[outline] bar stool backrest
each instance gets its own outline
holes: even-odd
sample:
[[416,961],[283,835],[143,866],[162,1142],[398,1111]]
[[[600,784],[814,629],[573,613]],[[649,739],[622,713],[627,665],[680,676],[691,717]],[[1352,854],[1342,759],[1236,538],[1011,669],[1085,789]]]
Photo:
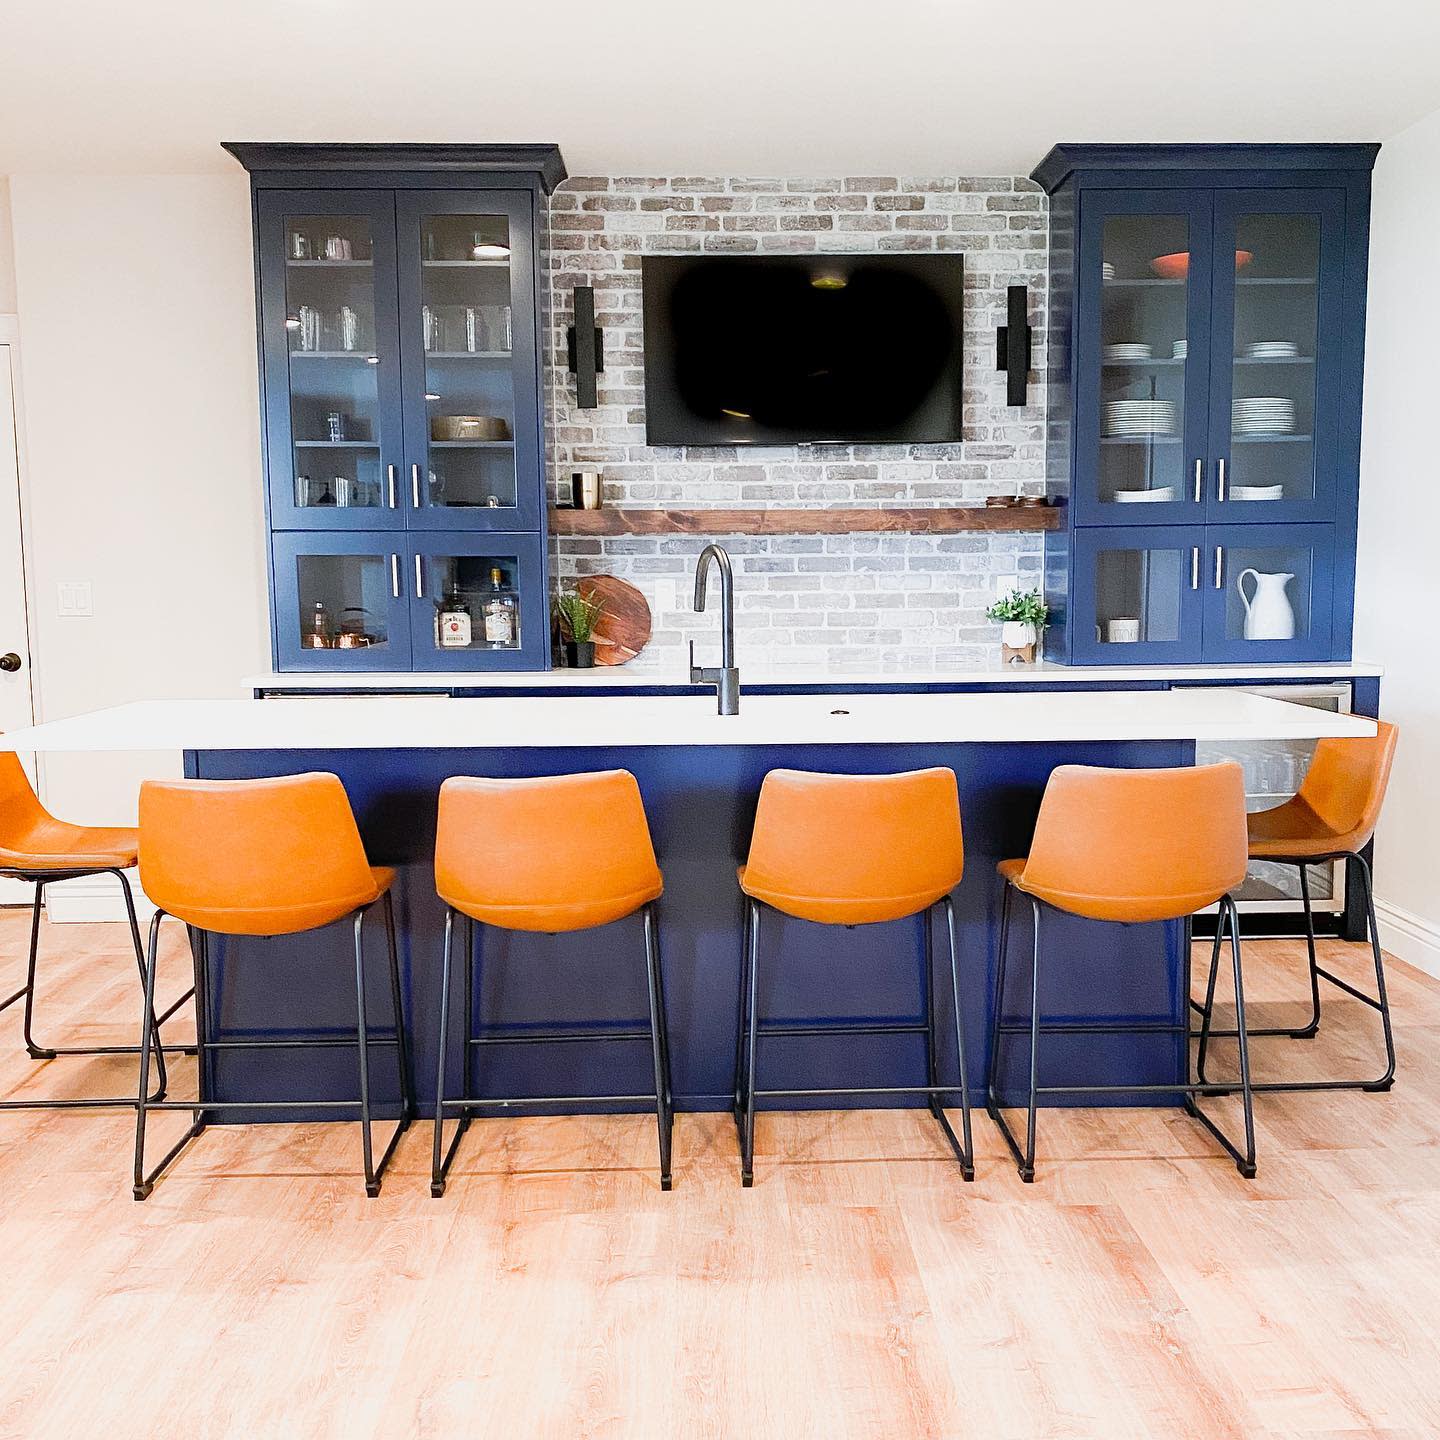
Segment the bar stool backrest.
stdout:
[[1071,913],[1105,921],[1142,922],[1182,918],[1213,903],[1244,880],[1249,862],[1243,772],[1237,763],[1227,762],[1217,765],[1163,769],[1115,769],[1067,765],[1053,771],[1044,792],[1031,848],[1020,879],[1021,889]]
[[379,892],[343,785],[335,774],[312,773],[286,777],[223,781],[145,781],[140,791],[140,878],[144,891],[162,910],[190,924],[219,934],[284,935],[328,924],[377,899]]
[[957,784],[953,770],[940,767],[896,774],[838,775],[778,769],[769,772],[762,783],[744,881],[746,892],[787,913],[826,923],[870,923],[917,914],[950,892],[963,877],[964,857]]
[[1396,725],[1376,720],[1377,736],[1366,738],[1325,737],[1320,740],[1297,797],[1334,833],[1336,852],[1354,852],[1362,849],[1373,835],[1387,790],[1398,736]]
[[27,842],[50,817],[40,803],[16,754],[0,752],[0,869],[8,862],[19,863],[27,853]]
[[452,777],[440,789],[435,858],[436,892],[454,908],[486,922],[515,929],[555,932],[600,925],[625,917],[659,895],[662,882],[637,781],[629,771],[617,770],[527,779]]

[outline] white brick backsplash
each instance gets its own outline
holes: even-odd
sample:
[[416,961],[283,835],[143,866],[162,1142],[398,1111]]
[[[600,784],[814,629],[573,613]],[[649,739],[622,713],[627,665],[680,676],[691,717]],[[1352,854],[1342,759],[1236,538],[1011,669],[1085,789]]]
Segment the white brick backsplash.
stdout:
[[[987,494],[1044,494],[1044,411],[1039,388],[1045,365],[1046,197],[1024,177],[691,177],[571,178],[551,198],[545,252],[549,284],[549,333],[545,340],[549,475],[558,486],[577,468],[602,468],[607,506],[702,508],[982,504]],[[652,447],[645,445],[640,256],[663,253],[933,252],[965,253],[964,443],[908,446]],[[655,618],[652,642],[631,667],[679,674],[691,638],[708,663],[718,646],[718,618],[690,610],[693,563],[707,538],[724,543],[734,559],[740,670],[824,666],[876,674],[999,665],[998,631],[982,614],[1002,576],[1038,584],[1043,552],[1039,535],[854,535],[747,537],[711,537],[559,537],[550,545],[553,577],[613,572],[645,592]],[[1031,405],[1017,410],[1004,405],[1005,377],[994,369],[994,329],[1004,321],[1006,284],[1030,285],[1034,351]],[[599,377],[599,408],[578,411],[564,360],[574,284],[594,285],[598,323],[605,328],[606,372]]]

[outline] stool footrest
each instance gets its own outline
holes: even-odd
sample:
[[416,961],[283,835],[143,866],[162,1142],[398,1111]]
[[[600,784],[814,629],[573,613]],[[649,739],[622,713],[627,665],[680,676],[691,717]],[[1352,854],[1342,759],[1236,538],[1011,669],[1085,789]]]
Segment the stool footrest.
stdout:
[[[358,1043],[358,1034],[352,1034],[347,1037],[320,1036],[289,1039],[251,1039],[207,1040],[199,1046],[205,1051],[323,1048],[341,1048],[354,1049]],[[396,1035],[367,1033],[367,1044],[374,1046],[394,1046],[400,1042]]]
[[[1178,1034],[1189,1033],[1190,1027],[1184,1024],[1160,1021],[1148,1022],[1048,1022],[1042,1020],[1038,1028],[1042,1034],[1052,1033],[1145,1034]],[[1000,1033],[1030,1034],[1031,1027],[1028,1023],[1006,1021],[995,1027]]]
[[654,1106],[656,1098],[653,1092],[634,1094],[602,1095],[536,1096],[454,1099],[448,1099],[438,1102],[438,1107],[446,1113],[459,1113],[469,1109],[484,1107],[514,1107],[547,1104],[584,1105],[608,1103],[644,1103]]
[[923,1022],[896,1021],[892,1022],[856,1022],[802,1023],[774,1022],[762,1023],[757,1026],[757,1036],[831,1036],[873,1034],[924,1034],[929,1027]]
[[755,1089],[752,1093],[757,1097],[781,1098],[786,1097],[908,1094],[939,1095],[950,1093],[958,1093],[961,1087],[958,1082],[951,1085],[927,1085],[868,1087],[836,1087],[769,1089]]
[[493,1031],[468,1038],[468,1044],[473,1046],[538,1043],[586,1043],[600,1041],[624,1041],[643,1040],[650,1043],[651,1035],[649,1029],[601,1030],[571,1030]]
[[1376,1010],[1380,1010],[1384,1008],[1380,1001],[1361,991],[1344,980],[1325,969],[1317,965],[1314,970],[1317,975],[1356,999]]

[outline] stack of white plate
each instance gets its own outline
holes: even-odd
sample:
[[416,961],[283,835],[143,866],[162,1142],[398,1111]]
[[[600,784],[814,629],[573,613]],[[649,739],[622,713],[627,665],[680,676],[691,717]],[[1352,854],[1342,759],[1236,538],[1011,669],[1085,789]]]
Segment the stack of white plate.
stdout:
[[1245,348],[1246,358],[1257,359],[1272,359],[1295,358],[1298,354],[1298,346],[1294,341],[1280,340],[1268,340],[1253,342]]
[[1102,350],[1102,359],[1105,363],[1143,361],[1152,359],[1152,348],[1149,343],[1137,342],[1106,344]]
[[1177,339],[1173,344],[1172,355],[1175,360],[1183,360],[1187,358],[1188,354],[1188,339]]
[[1235,433],[1243,435],[1288,434],[1294,432],[1296,417],[1295,401],[1282,397],[1249,397],[1233,400],[1233,428]]
[[1121,490],[1114,492],[1112,499],[1117,503],[1128,503],[1163,502],[1175,500],[1178,495],[1178,487],[1173,485],[1144,490]]
[[1104,428],[1107,435],[1116,437],[1132,436],[1170,435],[1174,432],[1176,420],[1176,406],[1173,401],[1142,399],[1110,401],[1104,407]]
[[1115,279],[1115,268],[1113,264],[1109,262],[1102,262],[1102,280],[1109,281]]

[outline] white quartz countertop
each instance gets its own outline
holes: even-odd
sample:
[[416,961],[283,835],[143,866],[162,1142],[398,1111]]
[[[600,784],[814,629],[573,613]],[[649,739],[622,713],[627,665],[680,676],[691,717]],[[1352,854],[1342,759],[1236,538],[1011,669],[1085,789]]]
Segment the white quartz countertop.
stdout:
[[745,696],[738,716],[719,717],[713,695],[448,698],[444,696],[338,697],[253,700],[145,700],[0,734],[0,750],[40,753],[185,750],[307,750],[766,745],[816,745],[1178,740],[1304,739],[1375,734],[1374,722],[1236,690],[898,695],[846,693],[811,696]]
[[[1042,684],[1177,681],[1189,683],[1263,683],[1304,680],[1341,680],[1382,675],[1383,667],[1366,661],[1297,665],[1070,666],[1044,661],[1029,665],[949,671],[850,672],[808,668],[762,670],[741,666],[742,689],[759,686],[817,686],[862,691],[870,687],[912,685]],[[257,690],[325,691],[334,689],[381,691],[420,689],[512,689],[670,687],[690,685],[688,672],[677,668],[643,668],[632,665],[528,672],[449,671],[416,673],[267,672],[243,678],[242,685],[247,694]],[[703,663],[714,663],[715,657],[701,649]]]

